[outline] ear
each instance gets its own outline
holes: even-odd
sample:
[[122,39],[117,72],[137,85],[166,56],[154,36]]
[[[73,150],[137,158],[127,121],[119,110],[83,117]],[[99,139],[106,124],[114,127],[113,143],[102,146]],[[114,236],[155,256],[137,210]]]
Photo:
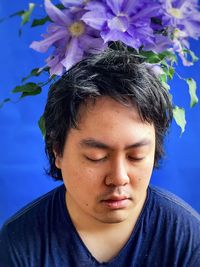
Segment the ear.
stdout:
[[55,161],[55,166],[59,169],[61,169],[62,157],[60,156],[54,151]]

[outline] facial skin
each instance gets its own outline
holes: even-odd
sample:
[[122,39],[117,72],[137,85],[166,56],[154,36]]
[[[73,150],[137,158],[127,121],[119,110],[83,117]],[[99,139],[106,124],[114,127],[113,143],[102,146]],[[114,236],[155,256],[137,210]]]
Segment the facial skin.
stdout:
[[119,103],[108,97],[102,97],[96,100],[95,104],[88,102],[86,106],[82,106],[80,110],[80,118],[78,124],[78,129],[71,129],[68,134],[65,145],[63,156],[56,156],[56,166],[61,169],[63,177],[64,183],[67,189],[66,198],[68,210],[72,218],[81,218],[80,220],[86,220],[106,224],[113,224],[124,222],[131,219],[134,214],[141,210],[145,201],[147,188],[149,183],[154,163],[155,145],[155,130],[153,124],[142,122],[136,109],[131,106],[126,107]]

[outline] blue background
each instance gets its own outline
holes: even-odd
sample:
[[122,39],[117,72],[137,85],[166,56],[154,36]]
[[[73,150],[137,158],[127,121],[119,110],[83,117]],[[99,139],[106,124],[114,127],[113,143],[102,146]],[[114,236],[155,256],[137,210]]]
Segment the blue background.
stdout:
[[[15,17],[7,20],[0,24],[0,52],[1,56],[0,73],[0,101],[8,97],[12,97],[13,101],[5,104],[0,110],[0,225],[11,215],[30,201],[60,184],[59,182],[55,182],[49,177],[45,176],[44,168],[48,165],[46,159],[44,152],[44,143],[37,122],[43,111],[47,93],[49,87],[44,87],[41,95],[25,98],[17,103],[18,96],[9,93],[16,85],[20,85],[21,78],[28,75],[33,68],[44,66],[44,60],[48,55],[38,53],[29,48],[30,43],[34,40],[40,40],[40,34],[45,32],[46,26],[31,28],[26,25],[23,29],[22,35],[19,39],[18,33],[20,22],[20,17]],[[185,200],[200,212],[200,162],[199,158],[200,150],[200,103],[191,110],[189,106],[190,100],[187,85],[176,76],[171,86],[171,91],[174,97],[174,101],[177,105],[185,107],[186,111],[187,121],[186,131],[180,138],[180,128],[173,122],[169,135],[166,140],[166,158],[162,163],[161,168],[153,173],[152,183],[165,188],[173,192]],[[15,12],[28,7],[28,1],[23,0],[17,1],[12,1],[12,5],[6,0],[1,0],[0,5],[0,18],[6,17]],[[200,64],[198,61],[193,68],[179,67],[178,72],[184,77],[193,77],[200,85]],[[191,48],[200,58],[200,53],[199,49],[200,45],[200,41],[191,41]],[[37,8],[34,14],[37,18],[41,17],[43,13],[42,8]],[[40,80],[45,81],[48,77],[44,75]],[[43,2],[38,0],[35,3],[41,4]]]

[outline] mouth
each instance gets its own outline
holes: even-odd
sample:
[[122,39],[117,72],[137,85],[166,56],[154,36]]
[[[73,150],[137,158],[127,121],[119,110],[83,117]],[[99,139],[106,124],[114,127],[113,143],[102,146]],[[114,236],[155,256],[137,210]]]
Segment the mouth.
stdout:
[[113,196],[101,201],[102,204],[108,208],[115,210],[118,209],[124,209],[128,207],[130,205],[131,199],[125,196]]

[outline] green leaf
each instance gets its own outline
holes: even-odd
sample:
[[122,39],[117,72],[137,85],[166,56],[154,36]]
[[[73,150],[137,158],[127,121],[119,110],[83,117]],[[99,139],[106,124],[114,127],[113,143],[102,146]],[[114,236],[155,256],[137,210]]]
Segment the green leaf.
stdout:
[[11,101],[11,99],[9,98],[7,98],[3,100],[0,104],[0,108],[2,108],[5,103]]
[[21,26],[25,25],[28,21],[29,23],[30,17],[34,9],[35,5],[34,3],[29,3],[29,9],[23,13],[21,17],[22,17],[22,19]]
[[177,62],[177,58],[175,54],[167,50],[166,50],[162,52],[158,54],[158,55],[161,60],[166,59],[167,59],[173,62]]
[[152,51],[140,51],[140,55],[144,56],[145,57],[147,62],[152,64],[161,63],[162,60],[163,65],[165,61],[163,60],[170,60],[172,63],[177,61],[176,55],[175,54],[171,52],[166,50],[167,51],[163,51],[163,52],[158,54]]
[[172,65],[172,61],[170,65],[168,63],[166,60],[167,59],[165,59],[161,61],[160,66],[161,66],[163,71],[166,76],[166,78],[170,78],[168,79],[172,80],[174,75],[175,71]]
[[50,16],[47,16],[41,19],[34,19],[31,25],[31,27],[35,27],[38,26],[43,25],[47,22],[52,20],[48,17]]
[[190,101],[190,107],[194,107],[198,102],[198,98],[196,94],[196,88],[197,90],[196,81],[194,79],[190,78],[189,78],[187,79],[186,80],[186,81],[189,87]]
[[45,123],[44,116],[42,115],[39,120],[38,123],[40,129],[43,136],[44,138],[46,134]]
[[22,77],[22,82],[23,82],[32,77],[34,77],[39,76],[42,72],[50,70],[49,69],[49,67],[45,67],[43,68],[36,68],[31,71],[30,74],[23,78]]
[[174,75],[174,71],[175,72],[173,67],[170,66],[168,72],[168,77],[172,80]]
[[160,75],[160,79],[162,83],[167,83],[167,75],[163,73],[163,74]]
[[173,116],[177,124],[181,129],[181,135],[185,130],[186,121],[185,116],[185,111],[184,109],[177,106],[176,105],[173,109]]
[[22,82],[23,82],[30,78],[34,76],[39,76],[40,75],[39,68],[36,68],[32,70],[29,75],[23,78],[22,77]]
[[40,86],[38,86],[38,84],[30,82],[20,86],[16,86],[12,91],[12,93],[20,93],[21,91],[22,95],[21,93],[21,98],[26,97],[24,96],[35,95],[40,94],[42,90]]
[[23,92],[20,97],[21,98],[23,98],[27,96],[32,96],[37,95],[41,93],[41,88],[37,90],[36,90],[33,92]]
[[21,16],[26,12],[23,10],[19,10],[21,11],[18,11],[14,13],[9,16],[11,18],[17,16]]
[[146,62],[153,64],[158,63],[161,61],[158,55],[159,54],[157,54],[152,51],[140,51],[140,55],[144,56],[146,58]]
[[[19,10],[21,11],[18,11],[10,15],[9,16],[8,18],[11,18],[16,16],[20,16],[21,17],[24,13],[26,11],[23,10]],[[7,17],[3,17],[5,18],[0,18],[0,23],[4,22],[7,18]]]
[[[52,21],[49,16],[45,16],[44,18],[38,19],[34,19],[31,25],[31,27],[35,27],[38,26],[43,25],[47,22],[50,21],[50,22]],[[61,4],[56,4],[58,5],[54,5],[61,10],[65,9],[65,7]]]

